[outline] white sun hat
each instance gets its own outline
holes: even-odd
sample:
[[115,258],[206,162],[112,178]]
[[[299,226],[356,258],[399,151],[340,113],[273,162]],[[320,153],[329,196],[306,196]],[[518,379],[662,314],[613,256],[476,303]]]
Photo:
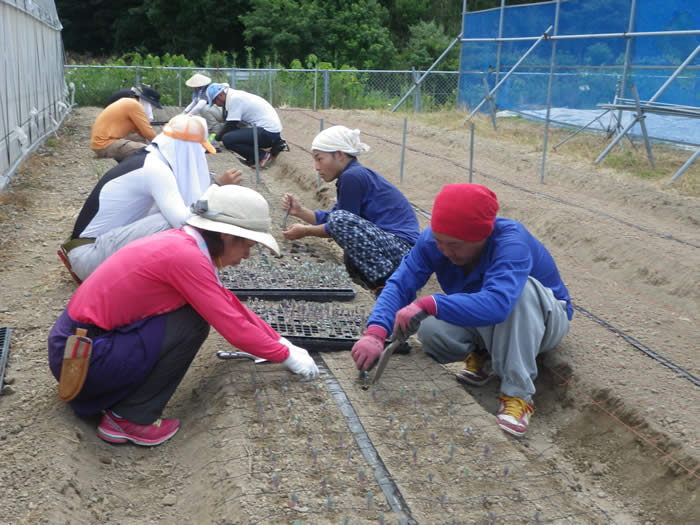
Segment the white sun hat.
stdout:
[[201,87],[209,85],[211,82],[211,78],[203,74],[199,73],[195,73],[185,82],[186,86],[193,88]]
[[212,185],[191,208],[195,214],[186,221],[189,225],[207,230],[229,234],[259,242],[272,250],[278,256],[280,252],[278,244],[274,238],[269,232],[271,224],[268,203],[262,195],[254,190],[242,186],[229,184],[222,186]]

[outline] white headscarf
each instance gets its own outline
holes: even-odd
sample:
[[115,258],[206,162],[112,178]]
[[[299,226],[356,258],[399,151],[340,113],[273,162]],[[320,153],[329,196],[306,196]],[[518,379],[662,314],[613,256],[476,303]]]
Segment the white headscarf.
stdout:
[[356,129],[352,130],[344,126],[337,125],[327,128],[318,134],[314,139],[312,143],[312,150],[316,150],[326,152],[342,151],[353,156],[358,156],[362,153],[371,150],[368,145],[360,141],[360,130]]
[[185,205],[189,206],[198,200],[210,185],[211,181],[204,148],[200,143],[179,140],[160,133],[151,141],[157,145],[158,150],[169,164],[175,176],[177,185]]
[[151,123],[154,119],[153,109],[151,103],[139,97],[139,101],[141,104],[143,108],[147,118]]

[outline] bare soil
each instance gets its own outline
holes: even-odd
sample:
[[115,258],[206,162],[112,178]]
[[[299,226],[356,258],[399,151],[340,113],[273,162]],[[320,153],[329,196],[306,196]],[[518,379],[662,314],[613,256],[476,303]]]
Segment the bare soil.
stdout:
[[[114,162],[95,159],[87,144],[97,108],[78,108],[47,144],[33,155],[0,197],[0,327],[11,328],[10,354],[0,404],[0,523],[216,523],[347,523],[571,523],[670,524],[699,522],[700,398],[698,388],[686,375],[700,377],[700,205],[697,197],[654,180],[644,180],[592,164],[590,160],[564,151],[549,155],[545,183],[540,183],[541,151],[516,138],[476,132],[473,182],[487,185],[498,194],[502,216],[520,220],[550,248],[578,308],[568,338],[542,361],[531,428],[522,440],[511,439],[495,427],[498,382],[467,390],[452,378],[459,365],[440,366],[424,356],[416,339],[409,355],[394,356],[380,384],[363,391],[348,352],[319,353],[324,375],[316,384],[297,383],[280,365],[218,360],[215,351],[229,346],[218,334],[212,332],[164,414],[182,419],[182,430],[166,444],[153,448],[108,445],[95,435],[96,418],[82,420],[56,398],[56,384],[47,367],[46,336],[76,287],[55,254],[94,183]],[[282,240],[280,200],[285,191],[294,193],[309,207],[331,207],[335,197],[334,186],[318,185],[308,150],[321,122],[357,127],[372,149],[362,160],[398,186],[415,205],[429,214],[434,196],[444,183],[468,181],[468,129],[410,118],[402,183],[400,175],[403,118],[381,112],[280,110],[290,148],[257,178],[249,169],[243,182],[263,193],[272,205],[275,236]],[[329,241],[311,240],[316,255],[341,263],[340,251]],[[212,172],[239,164],[226,151],[209,159]],[[373,297],[361,288],[352,304],[371,306]],[[539,126],[518,124],[535,135]],[[432,280],[424,292],[438,291]]]

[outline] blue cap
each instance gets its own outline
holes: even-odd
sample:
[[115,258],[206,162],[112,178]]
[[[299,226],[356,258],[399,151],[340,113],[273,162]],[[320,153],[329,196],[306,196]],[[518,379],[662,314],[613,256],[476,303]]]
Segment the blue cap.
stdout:
[[207,87],[206,94],[209,106],[213,106],[214,100],[222,91],[226,89],[225,85],[221,83],[212,83]]

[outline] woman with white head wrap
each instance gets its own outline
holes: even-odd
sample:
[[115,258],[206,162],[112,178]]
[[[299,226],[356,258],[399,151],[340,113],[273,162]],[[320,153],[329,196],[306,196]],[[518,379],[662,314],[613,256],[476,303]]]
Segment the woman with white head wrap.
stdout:
[[326,182],[336,181],[337,202],[330,211],[306,209],[292,194],[286,194],[283,199],[283,208],[308,224],[296,223],[283,233],[288,240],[300,239],[307,236],[331,237],[343,248],[345,263],[350,274],[377,294],[415,242],[419,234],[418,221],[410,204],[400,191],[380,175],[359,163],[358,156],[369,151],[370,147],[360,140],[360,130],[339,126],[333,126],[320,132],[311,143],[316,172]]
[[[149,146],[133,154],[103,176],[89,195],[79,214],[69,240],[62,245],[59,255],[77,281],[84,280],[108,257],[131,241],[168,229],[181,227],[191,215],[190,206],[198,200],[211,184],[211,178],[204,152],[216,153],[207,139],[207,125],[201,117],[186,115],[177,115],[170,120]],[[216,178],[217,184],[239,184],[242,176],[239,170],[232,168]]]

